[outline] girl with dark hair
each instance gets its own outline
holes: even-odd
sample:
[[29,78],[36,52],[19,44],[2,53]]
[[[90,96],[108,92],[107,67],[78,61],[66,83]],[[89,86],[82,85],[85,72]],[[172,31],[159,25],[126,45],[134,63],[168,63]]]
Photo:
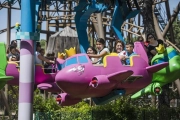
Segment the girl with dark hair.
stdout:
[[140,42],[144,42],[144,38],[142,36],[138,36],[137,41]]
[[10,46],[9,50],[10,48],[10,53],[8,55],[8,60],[11,61],[19,61],[20,56],[19,55],[16,51],[16,50],[15,46]]
[[12,39],[11,44],[10,46],[14,46],[17,53],[20,54],[20,52],[17,48],[17,40],[13,40]]
[[40,52],[41,48],[41,46],[40,42],[36,42],[36,51],[39,52]]
[[152,57],[153,57],[157,54],[156,47],[160,46],[158,45],[160,44],[164,45],[163,41],[160,39],[156,40],[154,36],[155,35],[149,34],[147,36],[146,42],[148,42],[149,43],[147,49],[149,59],[151,62]]
[[98,64],[102,64],[103,62],[103,60],[104,56],[109,55],[107,54],[111,54],[110,53],[109,49],[105,47],[105,40],[103,38],[99,38],[96,42],[97,54],[88,54],[88,56],[93,58],[97,58],[96,62],[97,60],[97,62],[94,63]]
[[87,54],[97,54],[97,52],[95,48],[91,46],[87,49]]
[[17,47],[17,40],[12,40],[11,43],[12,46]]
[[[87,49],[87,54],[97,54],[97,52],[95,48],[91,46]],[[96,60],[96,58],[90,57],[91,61],[94,63]]]

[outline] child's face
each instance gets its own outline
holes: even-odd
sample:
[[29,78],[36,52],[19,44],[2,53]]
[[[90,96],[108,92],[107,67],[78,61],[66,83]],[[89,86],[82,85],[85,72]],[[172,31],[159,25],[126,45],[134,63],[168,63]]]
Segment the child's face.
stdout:
[[133,52],[133,46],[129,45],[126,45],[126,48],[127,52]]
[[13,44],[13,46],[17,47],[17,41],[14,41]]
[[43,56],[44,56],[45,52],[43,49],[40,54]]
[[41,49],[41,47],[39,45],[37,48],[37,51],[40,51]]
[[94,54],[93,50],[90,48],[88,48],[87,53],[90,54]]
[[15,55],[16,53],[16,51],[14,47],[11,51],[11,53]]
[[123,46],[122,43],[117,43],[116,48],[117,53],[119,53],[123,50]]
[[98,50],[102,50],[104,47],[104,45],[102,43],[98,42],[96,43],[96,47]]

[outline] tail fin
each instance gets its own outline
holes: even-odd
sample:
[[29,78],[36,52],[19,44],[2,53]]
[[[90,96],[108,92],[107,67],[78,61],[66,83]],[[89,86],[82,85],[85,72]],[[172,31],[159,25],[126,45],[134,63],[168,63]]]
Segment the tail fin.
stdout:
[[132,94],[131,99],[135,99],[140,97],[145,94],[149,93],[150,94],[157,95],[161,94],[162,90],[161,85],[162,87],[162,84],[157,82],[153,83],[150,84],[146,87],[142,89],[133,95]]
[[158,64],[146,67],[146,70],[149,72],[154,73],[168,66],[170,64],[168,62],[164,62],[159,64]]
[[134,45],[134,52],[135,52],[139,55],[148,63],[150,63],[148,61],[148,57],[146,51],[146,49],[143,43],[139,42],[135,42]]
[[0,89],[3,88],[7,81],[13,79],[13,77],[11,76],[6,76],[6,72],[5,74],[7,63],[6,53],[5,44],[4,43],[0,43],[0,62],[1,60],[0,65]]

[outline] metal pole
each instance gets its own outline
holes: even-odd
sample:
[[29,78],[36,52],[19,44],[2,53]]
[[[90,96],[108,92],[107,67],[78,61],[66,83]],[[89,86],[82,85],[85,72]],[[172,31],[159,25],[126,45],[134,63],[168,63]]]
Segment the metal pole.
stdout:
[[12,4],[8,3],[9,8],[7,10],[8,15],[7,16],[7,40],[6,47],[7,45],[6,49],[8,49],[9,44],[10,46],[11,32],[11,5]]
[[98,37],[101,38],[105,39],[104,35],[104,31],[102,21],[102,17],[101,13],[97,13],[96,16],[97,16],[98,30],[99,31],[98,34],[99,32]]
[[[8,3],[9,8],[7,10],[8,15],[7,16],[7,39],[6,48],[7,50],[10,44],[11,36],[11,5],[12,4]],[[6,84],[5,87],[5,96],[8,104],[8,84]],[[7,106],[5,110],[7,110],[9,113]]]
[[[141,26],[141,14],[139,12],[138,17],[138,26]],[[140,30],[137,34],[141,35],[141,34]]]
[[162,35],[161,31],[159,27],[157,19],[154,13],[155,4],[154,6],[153,4],[152,8],[153,12],[152,11],[154,25],[155,27],[155,31],[158,39],[160,39],[164,40],[163,36]]
[[[128,32],[128,38],[127,36],[128,40],[126,41],[130,42],[131,38],[130,34],[132,33]],[[132,31],[130,29],[131,25],[129,24],[128,25],[128,30]],[[131,22],[131,21],[132,20],[128,19],[128,23],[132,23]]]
[[[44,48],[47,48],[49,40],[49,38],[50,34],[48,32],[46,35],[46,47]],[[46,30],[49,31],[49,21],[47,19],[46,24]],[[49,17],[49,11],[46,11],[46,15],[48,19]],[[48,8],[46,9],[49,9],[49,5],[45,6]],[[59,27],[59,24],[58,25]]]
[[[20,73],[19,92],[19,99],[18,120],[32,120],[33,118],[33,101],[34,75],[34,41],[31,39],[22,39],[21,41],[20,60]],[[34,34],[35,32],[35,1],[37,0],[21,0],[21,32],[25,37],[27,34]]]
[[179,2],[176,8],[173,12],[173,14],[172,14],[170,19],[169,20],[169,21],[164,29],[163,33],[162,34],[164,38],[167,33],[170,27],[170,25],[171,27],[173,23],[179,12],[180,8],[180,2]]
[[[98,24],[94,22],[96,22],[95,18],[92,18],[92,23],[94,27],[94,33],[95,31],[98,35],[100,35],[98,27]],[[98,37],[101,38],[99,36]]]
[[56,32],[60,31],[59,30],[59,21],[58,20],[54,21],[56,22]]
[[[170,20],[171,16],[170,12],[169,1],[167,1],[169,0],[165,1],[165,3],[167,14],[168,20]],[[170,29],[169,33],[170,31],[170,41],[174,43],[175,43],[174,34],[173,29],[171,24],[169,31]]]

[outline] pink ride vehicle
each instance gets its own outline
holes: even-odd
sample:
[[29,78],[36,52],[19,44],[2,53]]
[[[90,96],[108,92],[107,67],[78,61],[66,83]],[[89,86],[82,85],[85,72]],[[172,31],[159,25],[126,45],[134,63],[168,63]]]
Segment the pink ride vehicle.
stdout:
[[67,106],[75,104],[79,102],[84,98],[92,97],[95,103],[99,105],[99,104],[103,104],[108,102],[120,96],[125,95],[132,94],[140,90],[150,84],[152,80],[152,74],[160,70],[168,65],[167,62],[151,66],[148,65],[148,61],[146,53],[143,46],[139,41],[135,45],[135,52],[139,55],[132,56],[130,59],[130,65],[122,65],[121,61],[117,54],[113,54],[105,56],[103,60],[103,64],[92,64],[92,63],[86,54],[77,54],[73,56],[66,59],[62,65],[61,64],[62,69],[56,74],[55,81],[64,93],[59,94],[56,99],[57,103],[63,106]]

